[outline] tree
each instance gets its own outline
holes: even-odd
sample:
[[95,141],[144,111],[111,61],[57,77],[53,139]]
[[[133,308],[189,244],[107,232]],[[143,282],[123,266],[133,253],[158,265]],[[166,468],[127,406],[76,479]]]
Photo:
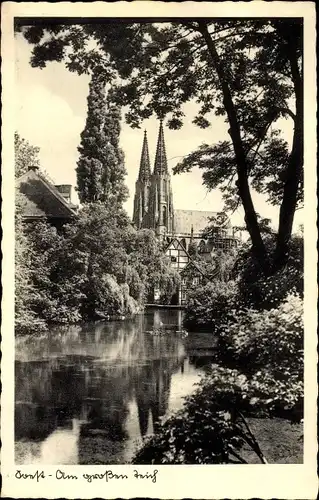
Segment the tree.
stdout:
[[[248,180],[251,169],[255,167],[254,163],[247,153],[253,151],[253,161],[257,155],[271,123],[282,113],[287,114],[294,119],[294,133],[292,150],[289,156],[283,147],[283,151],[285,160],[282,175],[285,179],[281,188],[283,192],[276,248],[274,258],[274,270],[282,266],[286,261],[288,254],[288,245],[292,229],[293,218],[298,198],[298,189],[301,182],[303,159],[303,103],[301,71],[298,64],[301,56],[302,31],[301,26],[295,23],[290,25],[281,21],[272,24],[272,29],[261,30],[263,41],[258,41],[258,34],[254,39],[256,25],[252,34],[245,33],[250,43],[254,42],[258,57],[253,58],[254,67],[249,59],[245,61],[243,51],[238,50],[239,46],[235,36],[228,49],[235,50],[235,60],[230,62],[238,63],[241,73],[244,65],[250,69],[257,71],[257,80],[251,80],[256,89],[261,87],[260,78],[265,76],[270,66],[264,63],[272,50],[275,62],[272,69],[272,74],[275,70],[278,77],[285,78],[284,85],[278,85],[268,79],[263,98],[269,101],[269,91],[275,91],[272,98],[276,96],[281,97],[281,102],[276,102],[272,105],[268,102],[265,107],[266,112],[262,119],[262,123],[256,128],[256,110],[249,114],[251,103],[246,104],[246,99],[241,96],[247,75],[238,75],[232,71],[231,64],[225,62],[217,51],[216,41],[209,31],[207,22],[200,21],[196,28],[205,40],[221,88],[224,106],[230,127],[229,131],[233,148],[237,174],[236,186],[245,211],[245,220],[252,242],[255,253],[265,271],[269,272],[268,256],[262,239],[256,213],[252,202]],[[293,86],[296,106],[296,114],[292,113],[287,105],[287,101],[293,93],[287,84],[287,76]],[[264,148],[268,156],[274,154],[274,141],[270,141],[270,145],[266,143]],[[244,124],[243,111],[248,111],[248,121]],[[248,142],[245,136],[245,131],[249,137]],[[238,82],[238,76],[243,80]],[[244,44],[242,38],[239,43]],[[283,146],[282,142],[278,145]]]
[[[202,18],[198,20],[183,20],[169,24],[132,23],[112,25],[95,25],[71,26],[51,25],[46,28],[36,26],[23,30],[28,41],[35,44],[31,65],[43,67],[48,60],[65,60],[69,69],[81,73],[98,64],[104,67],[110,79],[121,78],[123,83],[118,84],[117,102],[130,107],[125,119],[133,126],[154,113],[161,117],[168,116],[169,127],[177,129],[182,126],[183,104],[194,99],[200,107],[194,123],[203,128],[209,126],[210,113],[224,116],[229,126],[230,140],[218,144],[204,145],[181,162],[175,172],[188,171],[195,165],[204,169],[203,182],[210,188],[220,186],[224,192],[226,201],[233,206],[241,202],[244,208],[246,226],[251,238],[253,251],[265,275],[273,273],[286,263],[294,215],[298,201],[302,198],[303,138],[303,91],[301,66],[302,44],[302,26],[300,20],[214,20]],[[268,194],[271,202],[281,204],[279,225],[274,253],[269,256],[263,240],[251,195],[251,185],[259,191]],[[293,140],[291,150],[276,130],[272,130],[279,118],[292,119],[294,124]],[[85,37],[90,37],[96,44],[95,49],[85,50]],[[291,108],[291,103],[295,103],[295,112]]]
[[92,319],[109,314],[125,314],[125,308],[123,292],[120,287],[125,284],[127,255],[125,248],[125,243],[130,227],[129,220],[125,212],[113,204],[109,206],[102,202],[85,205],[79,213],[75,225],[68,227],[67,240],[70,246],[69,257],[73,254],[78,257],[81,268],[81,279],[79,287],[82,295],[80,306],[81,316],[87,319]]
[[161,300],[165,303],[169,303],[179,283],[179,273],[173,270],[167,257],[163,252],[159,241],[152,230],[146,229],[142,229],[130,235],[127,251],[128,251],[129,278],[128,283],[131,289],[132,285],[138,288],[140,295],[140,300],[144,302],[149,299],[153,300],[154,289],[159,289],[161,293]]
[[22,196],[18,195],[16,200],[15,221],[15,334],[29,334],[35,331],[40,332],[45,331],[45,323],[43,318],[38,318],[33,308],[38,295],[37,291],[32,281],[32,273],[31,268],[32,256],[30,250],[30,242],[25,231],[24,225],[21,214],[23,208],[24,200]]
[[[303,238],[299,235],[293,235],[289,243],[289,256],[285,266],[278,270],[276,275],[264,276],[259,267],[249,245],[244,245],[237,256],[232,272],[238,283],[239,291],[238,302],[259,309],[270,309],[278,306],[286,297],[288,293],[296,292],[303,297],[304,277]],[[265,245],[269,253],[272,252],[276,244],[274,235],[270,233],[264,236]]]
[[185,325],[190,329],[196,331],[200,329],[208,331],[214,334],[223,318],[225,318],[230,310],[233,310],[236,306],[238,294],[238,289],[235,281],[224,282],[215,278],[215,280],[195,288],[189,293],[186,306],[184,321]]
[[106,97],[106,76],[102,69],[98,68],[93,72],[90,84],[88,99],[88,109],[86,125],[81,135],[81,144],[78,149],[80,154],[77,166],[77,175],[79,198],[82,203],[89,203],[99,201],[120,204],[126,199],[128,192],[124,184],[124,180],[126,172],[124,165],[124,155],[119,145],[121,114],[120,109]]
[[14,137],[15,159],[15,177],[19,177],[28,171],[28,167],[33,166],[39,167],[39,154],[40,148],[33,146],[26,140],[19,135],[16,131]]
[[197,260],[199,258],[198,245],[192,240],[191,240],[188,247],[188,252],[190,256],[191,256],[193,260]]

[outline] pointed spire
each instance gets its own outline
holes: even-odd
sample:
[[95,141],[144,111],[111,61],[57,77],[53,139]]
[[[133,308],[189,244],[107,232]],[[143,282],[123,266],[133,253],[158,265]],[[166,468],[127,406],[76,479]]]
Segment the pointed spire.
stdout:
[[160,175],[168,172],[167,161],[165,145],[164,134],[163,125],[163,121],[161,118],[160,123],[160,125],[157,146],[156,155],[155,160],[154,173]]
[[146,129],[144,132],[144,137],[141,156],[139,174],[137,179],[143,182],[144,181],[149,180],[149,179],[151,175],[151,171],[149,153],[147,134]]

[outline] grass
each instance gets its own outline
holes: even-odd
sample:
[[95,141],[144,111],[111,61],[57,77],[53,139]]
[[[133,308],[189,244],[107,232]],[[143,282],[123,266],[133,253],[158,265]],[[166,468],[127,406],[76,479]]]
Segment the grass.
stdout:
[[[261,449],[269,464],[299,464],[303,463],[303,424],[291,424],[288,420],[273,418],[275,419],[249,419],[248,422],[251,430],[258,442]],[[258,457],[250,450],[246,449],[240,454],[250,463],[260,463]]]
[[[253,419],[247,419],[251,430],[258,441],[259,445],[269,464],[299,464],[303,463],[303,428],[302,424],[292,424],[286,420],[274,418],[274,419]],[[103,465],[107,463],[112,464],[122,464],[126,462],[125,457],[125,446],[124,442],[113,442],[104,436],[93,436],[85,438],[81,438],[79,450],[79,464]],[[241,456],[250,464],[260,464],[259,458],[248,447],[240,452]]]

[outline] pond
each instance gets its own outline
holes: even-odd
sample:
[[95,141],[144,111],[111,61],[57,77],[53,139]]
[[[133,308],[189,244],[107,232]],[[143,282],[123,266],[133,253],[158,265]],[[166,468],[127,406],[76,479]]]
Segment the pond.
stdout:
[[[15,463],[22,464],[64,465],[69,464],[123,464],[129,462],[144,436],[155,432],[161,419],[182,407],[184,397],[195,390],[195,384],[211,363],[213,356],[214,340],[211,334],[189,333],[187,337],[181,333],[182,323],[182,310],[155,309],[129,320],[93,323],[79,326],[55,327],[45,336],[20,338],[16,339],[15,392]],[[154,335],[158,328],[165,333]]]

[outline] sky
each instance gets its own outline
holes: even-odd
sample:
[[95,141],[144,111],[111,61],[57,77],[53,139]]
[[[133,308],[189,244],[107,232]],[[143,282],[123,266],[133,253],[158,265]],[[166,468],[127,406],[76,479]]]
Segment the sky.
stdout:
[[[17,34],[15,41],[16,75],[16,99],[15,120],[17,133],[32,144],[40,148],[40,160],[41,168],[46,171],[56,184],[71,184],[76,187],[76,165],[78,158],[77,148],[80,142],[80,135],[85,126],[89,76],[69,72],[62,63],[50,62],[45,69],[32,68],[29,62],[32,48],[24,39],[21,34]],[[222,140],[228,140],[227,125],[222,117],[213,117],[210,128],[202,130],[191,123],[196,113],[196,105],[191,102],[183,108],[186,116],[183,128],[177,131],[165,129],[165,138],[168,163],[170,171],[181,158],[196,149],[202,143],[212,144]],[[138,173],[144,130],[147,130],[151,164],[154,164],[159,122],[155,117],[142,122],[140,129],[132,129],[122,121],[121,146],[124,152],[127,172],[126,182],[131,195],[124,206],[132,217],[135,183]],[[202,184],[202,175],[199,169],[194,169],[189,173],[171,176],[175,209],[222,211],[223,206],[221,194],[217,189],[209,192]],[[273,228],[277,228],[279,209],[270,205],[262,195],[252,192],[256,211],[262,216],[271,219]],[[244,212],[241,207],[230,216],[233,225],[242,225],[244,220]],[[292,129],[288,120],[282,122],[287,140],[291,141]],[[301,210],[296,212],[295,227],[303,222]],[[74,191],[74,202],[78,201]]]

